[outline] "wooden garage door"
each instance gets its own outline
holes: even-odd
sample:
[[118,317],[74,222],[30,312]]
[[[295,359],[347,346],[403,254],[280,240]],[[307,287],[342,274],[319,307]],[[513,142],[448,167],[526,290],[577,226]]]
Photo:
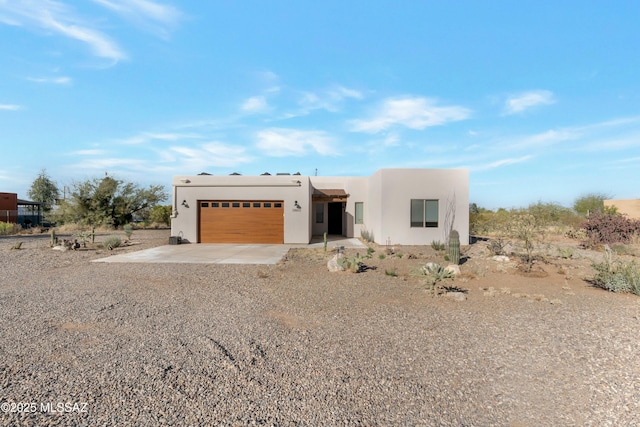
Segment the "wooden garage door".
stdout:
[[199,201],[199,216],[200,220],[199,233],[199,242],[204,243],[271,243],[282,244],[284,240],[284,201],[228,201],[217,200],[213,201]]

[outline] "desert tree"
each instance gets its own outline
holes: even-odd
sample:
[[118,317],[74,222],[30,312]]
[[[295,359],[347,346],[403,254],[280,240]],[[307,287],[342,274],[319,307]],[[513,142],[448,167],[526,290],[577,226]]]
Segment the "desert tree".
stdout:
[[605,210],[604,205],[604,200],[610,199],[612,197],[610,195],[602,193],[589,193],[579,197],[574,201],[573,208],[577,213],[587,217],[590,213],[597,212],[602,212]]
[[149,209],[167,199],[167,195],[161,185],[151,185],[147,188],[143,188],[134,183],[122,181],[109,176],[101,177],[74,183],[70,192],[70,196],[64,203],[65,221],[88,225],[106,225],[116,227],[132,222],[134,214],[147,213]]
[[59,199],[59,191],[55,183],[47,174],[44,168],[33,182],[27,194],[30,199],[41,204],[42,209],[44,213],[50,212],[58,199]]

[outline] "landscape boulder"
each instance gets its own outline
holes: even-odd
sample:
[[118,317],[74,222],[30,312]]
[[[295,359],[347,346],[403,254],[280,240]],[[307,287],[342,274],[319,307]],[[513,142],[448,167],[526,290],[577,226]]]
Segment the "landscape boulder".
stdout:
[[451,264],[445,267],[445,271],[450,271],[453,276],[457,276],[461,274],[459,265]]
[[327,266],[328,270],[331,272],[345,271],[345,269],[339,264],[338,259],[343,257],[341,253],[335,255],[328,261]]

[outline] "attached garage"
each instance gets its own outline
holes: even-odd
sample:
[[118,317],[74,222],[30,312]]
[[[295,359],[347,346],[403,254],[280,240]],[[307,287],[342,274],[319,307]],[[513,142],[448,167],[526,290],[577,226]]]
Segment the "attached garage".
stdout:
[[284,243],[284,201],[280,200],[261,201],[255,200],[203,200],[198,202],[199,210],[199,243],[255,243],[278,244]]

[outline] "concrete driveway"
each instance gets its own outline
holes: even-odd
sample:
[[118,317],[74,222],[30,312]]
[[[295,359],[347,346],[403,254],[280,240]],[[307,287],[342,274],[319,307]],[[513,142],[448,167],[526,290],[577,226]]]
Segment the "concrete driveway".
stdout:
[[[318,248],[323,246],[323,242],[313,241],[309,245],[300,244],[189,244],[161,246],[139,251],[120,254],[94,260],[93,262],[120,263],[189,263],[208,264],[212,263],[223,264],[276,264],[292,248]],[[327,246],[327,250],[333,250],[338,246],[349,248],[367,248],[359,239],[351,238],[343,238],[341,239],[332,239]]]

